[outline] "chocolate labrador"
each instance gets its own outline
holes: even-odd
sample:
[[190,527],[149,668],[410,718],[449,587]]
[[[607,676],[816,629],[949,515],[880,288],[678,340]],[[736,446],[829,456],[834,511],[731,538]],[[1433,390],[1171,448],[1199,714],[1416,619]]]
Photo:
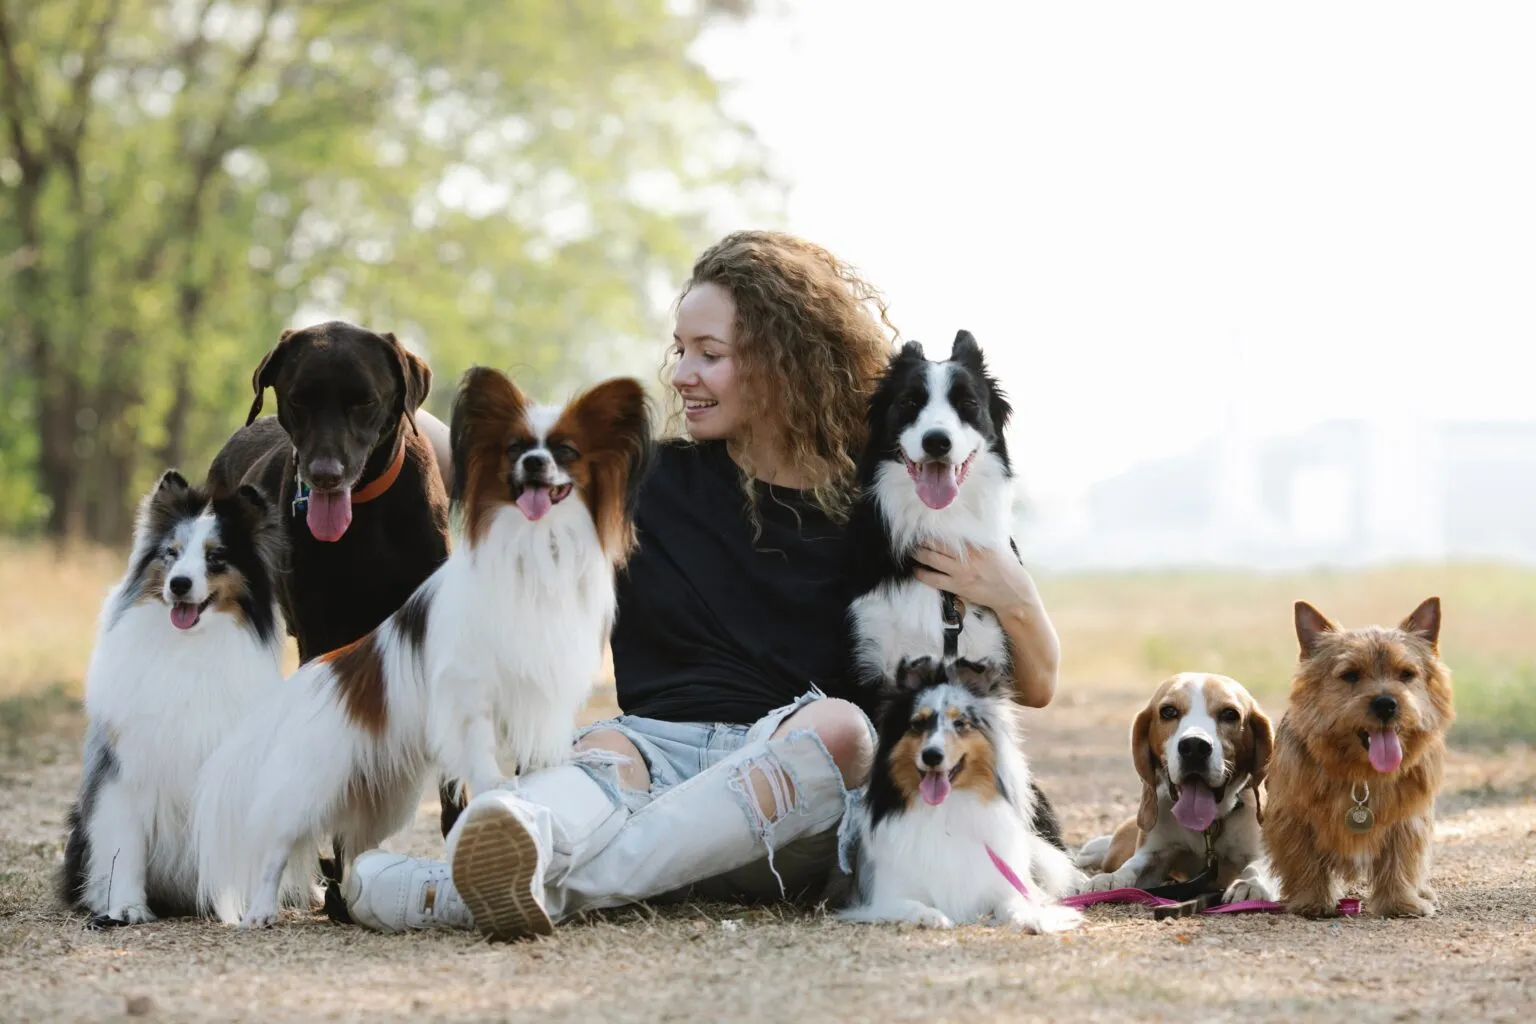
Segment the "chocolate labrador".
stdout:
[[[430,389],[431,369],[389,333],[376,333],[346,322],[333,321],[283,333],[252,374],[254,396],[245,425],[229,439],[210,465],[207,486],[219,494],[252,482],[280,504],[290,548],[290,564],[279,597],[302,662],[354,642],[391,616],[447,557],[449,548],[447,483],[452,469],[438,458],[448,439],[441,422],[418,409]],[[443,784],[442,825],[445,835],[463,804],[455,785]],[[269,386],[276,398],[276,415],[258,418]]]

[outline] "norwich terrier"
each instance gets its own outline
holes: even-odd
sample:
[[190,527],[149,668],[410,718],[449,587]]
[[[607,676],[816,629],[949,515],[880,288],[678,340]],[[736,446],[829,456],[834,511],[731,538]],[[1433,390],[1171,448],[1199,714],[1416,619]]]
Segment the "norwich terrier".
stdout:
[[1303,600],[1295,604],[1295,627],[1301,650],[1287,708],[1278,727],[1267,782],[1269,800],[1263,837],[1284,901],[1291,912],[1310,917],[1334,916],[1345,883],[1366,876],[1371,886],[1366,912],[1381,916],[1432,916],[1435,894],[1428,884],[1434,799],[1442,779],[1446,731],[1454,719],[1450,672],[1439,660],[1440,601],[1431,596],[1395,628],[1375,626],[1345,631]]

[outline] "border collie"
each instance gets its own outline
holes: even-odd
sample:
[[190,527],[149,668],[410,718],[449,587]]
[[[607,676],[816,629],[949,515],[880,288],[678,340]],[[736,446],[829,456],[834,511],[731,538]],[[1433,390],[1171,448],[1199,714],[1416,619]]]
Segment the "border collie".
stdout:
[[1035,793],[1017,735],[1016,711],[1006,674],[991,665],[921,658],[899,665],[878,720],[879,743],[868,787],[856,820],[857,836],[854,845],[854,904],[838,916],[854,922],[909,922],[943,928],[987,919],[1035,933],[1057,932],[1076,928],[1084,920],[1080,911],[1056,903],[1053,896],[1068,890],[1079,873],[1062,851],[1037,834],[1033,825]]
[[568,758],[577,715],[591,691],[615,612],[614,574],[634,545],[633,504],[652,449],[650,408],[639,382],[623,377],[598,385],[564,408],[532,406],[507,376],[479,366],[466,373],[455,398],[450,430],[456,504],[464,520],[463,541],[397,612],[357,642],[307,664],[210,760],[198,797],[195,825],[202,899],[222,920],[250,928],[275,923],[282,866],[329,832],[343,853],[342,866],[410,823],[433,767],[483,793],[504,783],[497,750],[506,749],[515,772],[533,771]]
[[[167,470],[140,504],[129,568],[106,598],[86,679],[84,706],[87,718],[82,786],[70,813],[61,888],[65,903],[93,914],[93,925],[131,924],[196,913],[196,860],[187,832],[196,779],[210,753],[261,705],[281,696],[284,631],[275,588],[284,550],[277,512],[253,486],[214,500],[174,470]],[[296,900],[314,896],[308,889],[289,893]]]
[[[924,542],[938,542],[964,555],[967,546],[1017,551],[1011,536],[1013,477],[1004,432],[1013,409],[987,368],[980,348],[969,331],[958,331],[948,360],[929,361],[920,342],[909,342],[893,357],[869,404],[869,436],[858,466],[859,497],[849,522],[850,577],[855,597],[849,609],[849,675],[863,693],[876,693],[904,660],[920,657],[958,657],[1008,670],[1011,664],[1005,635],[994,613],[982,607],[946,609],[946,596],[915,578],[913,551]],[[1044,795],[1035,786],[1035,830],[1065,852],[1057,817]],[[954,651],[947,650],[946,632],[953,638]]]

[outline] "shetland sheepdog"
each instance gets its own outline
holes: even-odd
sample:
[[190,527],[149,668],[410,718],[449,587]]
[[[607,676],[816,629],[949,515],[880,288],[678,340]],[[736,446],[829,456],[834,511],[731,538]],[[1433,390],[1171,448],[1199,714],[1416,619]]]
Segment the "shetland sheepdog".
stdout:
[[909,922],[943,928],[986,920],[1036,933],[1066,931],[1081,924],[1082,912],[1057,903],[1053,894],[1066,892],[1080,875],[1064,852],[1040,836],[1033,826],[1035,793],[1017,735],[1016,713],[1006,673],[986,664],[924,657],[899,665],[878,718],[878,749],[856,822],[853,867],[855,896],[852,905],[838,916],[856,922]]
[[[955,651],[947,653],[945,595],[916,578],[913,554],[920,545],[937,542],[964,557],[967,547],[1018,550],[1011,537],[1013,474],[1004,432],[1013,410],[971,333],[958,331],[947,360],[928,360],[920,343],[909,342],[893,356],[869,403],[867,441],[857,467],[858,496],[847,528],[851,589],[856,596],[849,607],[849,675],[861,693],[875,695],[905,659],[958,657],[1008,670],[1012,664],[1006,637],[994,612],[982,607],[956,608]],[[1034,784],[1035,830],[1065,852],[1059,822],[1047,798]]]
[[285,687],[284,697],[265,706],[211,758],[200,787],[195,821],[202,899],[222,920],[253,928],[275,923],[282,864],[329,833],[342,853],[341,867],[411,821],[425,784],[439,770],[480,793],[506,781],[497,753],[505,752],[514,773],[540,769],[568,758],[577,716],[597,676],[615,611],[614,574],[634,545],[633,504],[652,449],[650,408],[639,382],[624,377],[603,382],[563,408],[532,405],[506,375],[479,366],[466,372],[455,397],[450,424],[455,506],[462,520],[462,536],[449,557],[388,620],[358,641],[304,665]]
[[[230,496],[213,499],[171,469],[140,502],[129,567],[105,599],[86,679],[84,704],[87,720],[82,785],[70,813],[60,890],[67,905],[92,914],[94,926],[139,923],[197,912],[196,858],[187,832],[197,776],[211,752],[261,705],[281,698],[284,629],[275,589],[284,556],[282,529],[274,508],[258,490],[246,485]],[[314,895],[303,887],[289,895],[301,900]]]

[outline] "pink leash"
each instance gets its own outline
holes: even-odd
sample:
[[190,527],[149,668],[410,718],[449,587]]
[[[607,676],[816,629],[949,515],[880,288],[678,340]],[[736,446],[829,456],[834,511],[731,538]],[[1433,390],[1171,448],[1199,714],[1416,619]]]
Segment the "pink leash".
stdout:
[[[1179,901],[1156,896],[1138,888],[1122,888],[1102,892],[1086,893],[1059,900],[1063,905],[1078,908],[1104,903],[1135,903],[1154,908],[1176,906]],[[1199,912],[1205,914],[1256,912],[1284,912],[1285,905],[1276,901],[1247,900],[1212,906]],[[1006,862],[987,845],[986,850],[993,863],[1009,883],[1026,898],[1030,898],[1029,890]],[[1338,910],[1342,916],[1358,916],[1360,909],[1359,899],[1347,898],[1339,901]]]

